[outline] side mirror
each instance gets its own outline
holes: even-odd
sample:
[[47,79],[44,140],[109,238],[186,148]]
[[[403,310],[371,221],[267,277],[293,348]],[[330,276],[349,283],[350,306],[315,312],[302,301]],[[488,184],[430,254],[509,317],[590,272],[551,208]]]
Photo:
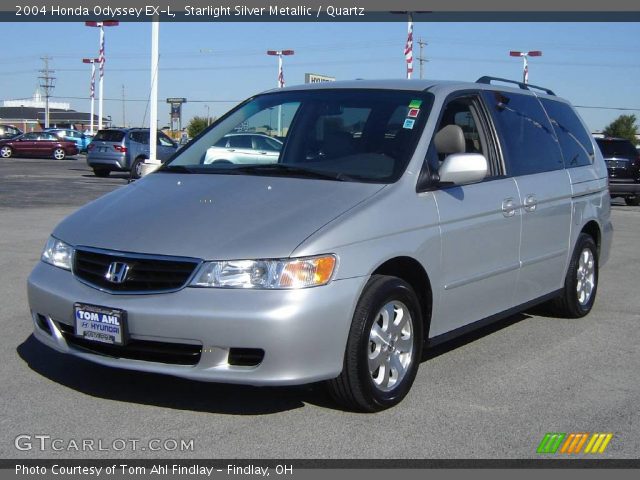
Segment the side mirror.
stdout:
[[485,178],[488,172],[488,163],[484,155],[476,153],[458,153],[447,156],[438,171],[440,183],[448,183],[456,185],[462,185],[480,182]]

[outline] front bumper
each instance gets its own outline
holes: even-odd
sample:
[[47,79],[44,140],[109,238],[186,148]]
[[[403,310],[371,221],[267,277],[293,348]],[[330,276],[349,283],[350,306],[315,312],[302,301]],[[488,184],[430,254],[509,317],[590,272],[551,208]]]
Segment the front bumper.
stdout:
[[[344,352],[355,304],[366,281],[365,277],[334,281],[325,286],[299,290],[247,290],[186,288],[174,293],[146,295],[111,295],[82,284],[70,272],[39,262],[28,279],[28,297],[34,323],[34,336],[43,343],[60,352],[70,354],[108,366],[166,374],[197,380],[256,385],[286,385],[303,384],[336,377],[342,370]],[[105,306],[126,310],[130,338],[137,340],[202,345],[202,353],[196,366],[187,366],[121,358],[91,353],[66,341],[59,326],[73,325],[73,305],[77,302]],[[230,365],[228,361],[229,348],[263,349],[265,353],[261,364],[252,367]],[[38,315],[45,318],[50,328],[49,333],[38,324]]]

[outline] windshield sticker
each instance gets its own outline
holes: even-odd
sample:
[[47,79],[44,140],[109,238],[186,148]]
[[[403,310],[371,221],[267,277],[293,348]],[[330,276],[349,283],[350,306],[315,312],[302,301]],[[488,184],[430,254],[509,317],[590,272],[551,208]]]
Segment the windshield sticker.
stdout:
[[416,108],[411,108],[408,113],[407,116],[410,118],[415,118],[419,115],[420,109]]
[[422,100],[417,99],[413,99],[409,104],[409,108],[420,108],[421,104],[422,104]]
[[413,129],[415,122],[415,121],[416,120],[407,118],[408,119],[405,119],[403,126],[404,129]]

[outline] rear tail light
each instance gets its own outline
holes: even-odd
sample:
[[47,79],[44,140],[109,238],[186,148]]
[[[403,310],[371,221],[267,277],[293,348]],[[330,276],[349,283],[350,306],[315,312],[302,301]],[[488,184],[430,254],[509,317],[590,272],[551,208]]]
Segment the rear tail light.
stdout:
[[122,153],[126,153],[128,148],[121,145],[114,145],[114,149],[119,152]]
[[87,150],[89,151],[94,150],[92,149],[96,146],[92,144],[90,144],[87,146]]

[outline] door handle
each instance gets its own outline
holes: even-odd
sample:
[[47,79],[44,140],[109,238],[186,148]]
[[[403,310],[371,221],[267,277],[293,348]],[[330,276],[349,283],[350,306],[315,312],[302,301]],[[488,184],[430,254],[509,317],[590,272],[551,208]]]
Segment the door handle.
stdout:
[[514,216],[516,212],[516,208],[514,199],[510,197],[505,199],[504,199],[502,203],[502,211],[504,216],[508,218]]
[[523,204],[524,202],[524,207],[525,211],[529,212],[533,212],[536,210],[537,204],[538,203],[536,198],[534,194],[530,194],[525,197]]

